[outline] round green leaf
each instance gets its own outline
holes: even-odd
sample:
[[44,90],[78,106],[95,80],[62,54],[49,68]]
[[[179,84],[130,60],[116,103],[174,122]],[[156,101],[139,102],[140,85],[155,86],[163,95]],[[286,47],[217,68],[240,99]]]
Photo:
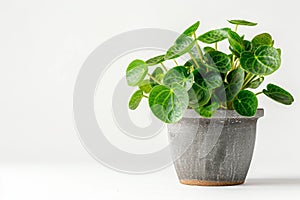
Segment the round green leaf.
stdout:
[[147,94],[150,93],[150,92],[152,88],[150,81],[151,80],[143,80],[139,85],[140,90],[141,90]]
[[129,86],[138,86],[142,81],[144,79],[148,72],[148,67],[146,63],[144,61],[140,60],[135,60],[131,62],[127,68],[126,72],[126,76],[127,82]]
[[213,72],[210,72],[206,73],[203,77],[203,78],[208,88],[212,90],[213,89],[220,87],[223,83],[222,77],[221,77],[220,73]]
[[280,56],[281,56],[282,52],[280,48],[277,48],[277,50]]
[[256,49],[254,53],[248,51],[241,54],[240,63],[243,69],[253,74],[258,75],[267,75],[271,74],[277,70],[280,66],[281,64],[281,60],[280,55],[277,49],[274,48],[269,46],[261,46]]
[[278,102],[287,105],[291,105],[293,103],[294,99],[292,95],[288,92],[282,88],[273,84],[268,84],[267,87],[267,89],[264,89],[263,92],[265,95]]
[[205,53],[208,53],[212,51],[215,51],[215,49],[211,47],[207,46],[208,47],[204,47],[203,50]]
[[[183,65],[189,67],[194,66],[192,67],[197,68],[198,71],[201,71],[202,75],[203,74],[207,72],[219,72],[219,70],[214,67],[204,63],[199,59],[201,58],[196,58],[195,61],[192,59],[189,60]],[[199,65],[200,67],[200,69],[196,67]],[[197,64],[195,62],[196,60]]]
[[264,33],[260,34],[254,37],[251,42],[252,42],[253,45],[255,49],[260,46],[264,45],[269,46],[273,46],[273,40],[271,35],[267,33]]
[[227,102],[231,101],[238,93],[241,89],[244,81],[244,70],[240,68],[239,68],[232,70],[227,76],[227,83],[229,83],[225,85],[226,98]]
[[184,35],[191,36],[195,33],[198,28],[200,24],[200,23],[198,20],[196,23],[191,26],[183,32]]
[[188,92],[189,98],[189,106],[193,108],[201,107],[202,106],[208,103],[209,99],[210,101],[211,94],[210,90],[204,85],[206,84],[195,82],[192,87]]
[[245,40],[244,39],[243,44],[245,48],[245,51],[251,51],[253,46],[251,42],[247,40]]
[[161,55],[154,57],[146,61],[146,64],[149,66],[151,66],[159,64],[163,62],[164,60],[165,55]]
[[233,107],[235,111],[239,114],[243,116],[254,116],[256,113],[258,105],[258,101],[256,96],[253,92],[246,90],[241,90],[234,99],[233,102]]
[[187,108],[189,100],[188,94],[184,87],[183,87],[177,83],[173,83],[171,87],[160,85],[155,86],[150,93],[148,101],[151,110],[155,116],[164,122],[169,123],[174,123],[179,121],[182,117],[184,113]]
[[259,87],[264,80],[264,77],[260,77],[248,83],[245,87],[246,88],[250,88],[255,89]]
[[185,87],[186,90],[188,90],[192,87],[194,79],[193,73],[190,73],[188,69],[189,68],[187,68],[183,66],[178,66],[169,70],[165,75],[163,79],[163,83],[166,85],[171,86],[173,82],[174,83],[177,83],[184,87]]
[[194,108],[194,109],[197,113],[203,117],[208,118],[212,117],[215,112],[216,112],[219,107],[219,104],[216,102],[212,102],[214,103],[208,104],[202,107]]
[[230,44],[231,48],[233,51],[239,53],[237,54],[241,54],[245,49],[244,45],[244,41],[242,37],[241,37],[235,32],[230,30],[229,32],[228,30],[228,40]]
[[228,34],[227,34],[230,29],[228,28],[221,28],[223,29],[218,29],[209,31],[199,36],[197,39],[198,40],[202,42],[207,44],[211,44],[214,43],[219,42],[227,38],[228,36]]
[[[161,67],[157,67],[152,73],[151,75],[157,80],[160,81],[163,79],[164,73],[163,69]],[[150,83],[153,88],[156,84],[157,86],[157,84],[151,77],[150,79]]]
[[194,81],[197,83],[206,87],[210,90],[217,88],[223,84],[223,80],[220,74],[221,73],[211,71],[207,72],[202,70],[204,69],[200,68],[193,71],[194,77]]
[[175,44],[171,47],[168,50],[165,56],[164,60],[174,59],[186,53],[192,49],[195,43],[195,41],[190,37],[185,35],[181,35],[175,42]]
[[135,110],[137,108],[141,101],[143,97],[143,91],[141,90],[137,90],[131,97],[129,103],[129,107],[131,110]]
[[255,26],[258,24],[256,23],[243,20],[228,20],[229,23],[237,25],[251,26]]
[[[197,48],[195,44],[196,44],[196,40],[194,46],[187,52],[190,54],[195,58],[198,59],[200,59],[200,55]],[[203,52],[201,50],[200,48],[200,50],[203,55]]]
[[218,51],[210,51],[204,55],[206,56],[204,57],[208,58],[208,62],[210,66],[213,66],[217,68],[221,73],[225,73],[229,71],[231,67],[231,61],[230,57],[226,54],[222,52]]

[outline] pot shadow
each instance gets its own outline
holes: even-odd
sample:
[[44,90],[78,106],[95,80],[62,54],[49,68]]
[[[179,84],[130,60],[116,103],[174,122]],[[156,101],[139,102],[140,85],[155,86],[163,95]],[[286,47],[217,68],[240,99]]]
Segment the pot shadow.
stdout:
[[260,178],[248,179],[245,183],[245,185],[252,186],[299,186],[300,188],[300,178],[296,178],[298,177],[294,178]]

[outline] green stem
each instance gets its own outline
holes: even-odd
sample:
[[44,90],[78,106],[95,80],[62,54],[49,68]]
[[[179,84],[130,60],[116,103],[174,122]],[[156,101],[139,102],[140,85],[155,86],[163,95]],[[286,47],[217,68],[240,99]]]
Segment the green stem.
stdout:
[[162,84],[155,78],[150,74],[148,73],[147,75],[155,82],[159,84],[160,85]]
[[238,25],[236,25],[234,30],[236,33],[238,29]]
[[195,63],[198,68],[200,68],[200,67],[195,57],[189,52],[188,52],[190,56]]
[[227,103],[227,109],[232,110],[233,110],[233,101],[231,101]]
[[220,108],[227,109],[227,106],[221,105],[220,104]]
[[257,96],[263,93],[262,91],[255,94]]
[[232,60],[232,69],[235,69],[235,55],[233,55]]
[[195,33],[193,34],[194,36],[195,42],[197,51],[199,55],[200,60],[201,60],[202,62],[204,57],[200,47],[197,41],[197,38]]
[[249,82],[253,80],[256,76],[254,75],[249,74],[251,73],[247,73],[244,83],[242,87],[242,89],[246,89],[245,88]]
[[240,65],[239,59],[237,59],[234,64],[234,67],[235,69],[239,67],[238,66]]
[[164,64],[162,62],[161,64],[162,66],[165,71],[167,72],[168,70]]
[[149,97],[143,94],[143,97],[148,98],[149,98]]
[[216,41],[215,46],[215,50],[218,50],[218,43]]
[[176,60],[174,58],[173,60],[176,65],[177,67],[178,65],[178,64]]

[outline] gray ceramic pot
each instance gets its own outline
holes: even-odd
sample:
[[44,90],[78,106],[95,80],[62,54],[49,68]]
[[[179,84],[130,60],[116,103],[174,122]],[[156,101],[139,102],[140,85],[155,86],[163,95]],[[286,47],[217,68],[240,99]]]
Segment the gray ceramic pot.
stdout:
[[257,119],[265,114],[263,109],[258,109],[255,117],[244,117],[239,115],[232,110],[218,110],[212,118],[203,118],[193,111],[189,109],[178,123],[168,125],[169,138],[171,145],[171,150],[174,161],[175,168],[178,176],[181,183],[191,185],[218,186],[235,185],[244,183],[251,161],[255,143]]

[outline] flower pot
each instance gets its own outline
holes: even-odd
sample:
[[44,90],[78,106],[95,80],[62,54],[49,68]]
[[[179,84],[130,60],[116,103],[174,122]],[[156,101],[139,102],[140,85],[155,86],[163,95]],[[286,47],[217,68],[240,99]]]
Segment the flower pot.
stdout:
[[254,148],[256,133],[256,127],[257,119],[265,114],[263,109],[258,109],[256,115],[252,117],[243,117],[231,110],[218,110],[212,118],[203,118],[189,108],[182,119],[177,124],[168,124],[168,130],[171,149],[175,167],[178,177],[181,183],[190,185],[211,186],[222,186],[243,184],[245,180],[252,158]]

